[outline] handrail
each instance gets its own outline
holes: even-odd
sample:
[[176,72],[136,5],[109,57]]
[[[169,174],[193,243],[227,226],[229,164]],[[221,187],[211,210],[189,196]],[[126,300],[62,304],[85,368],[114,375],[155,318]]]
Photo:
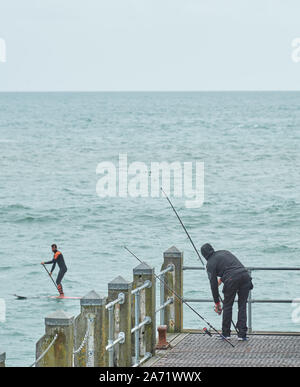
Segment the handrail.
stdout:
[[156,275],[158,276],[162,276],[166,273],[172,271],[174,271],[174,265],[170,265],[172,264],[169,265],[163,270]]
[[108,310],[109,321],[108,334],[108,344],[106,347],[107,352],[108,350],[109,356],[109,367],[113,367],[114,365],[114,349],[115,345],[119,343],[122,344],[125,342],[125,336],[124,332],[120,332],[118,337],[115,341],[114,339],[114,326],[113,328],[114,320],[114,316],[113,318],[114,310],[114,305],[118,304],[122,305],[125,301],[125,294],[123,293],[119,293],[118,298],[105,305],[105,309]]
[[[294,300],[288,299],[251,299],[251,301],[248,300],[247,302],[254,303],[300,303],[300,299],[298,300],[292,299]],[[214,302],[213,299],[206,299],[188,298],[184,298],[182,299],[186,302]],[[234,301],[237,302],[237,300]]]
[[[252,332],[252,304],[257,303],[291,303],[295,302],[300,303],[300,300],[282,299],[252,299],[252,291],[250,290],[247,302],[248,304],[248,318],[249,332]],[[246,268],[250,275],[254,271],[300,271],[300,267],[259,267],[251,266]],[[202,299],[184,298],[184,301],[189,302],[214,302],[210,299]],[[183,266],[181,270],[205,270],[205,267],[195,266]]]
[[136,362],[132,367],[138,367],[143,363],[152,357],[152,354],[149,352],[147,352],[144,357]]
[[117,304],[117,303],[122,304],[125,302],[125,297],[124,293],[119,293],[118,296],[118,298],[105,305],[105,309],[109,309],[113,308],[113,306]]
[[147,280],[146,280],[143,285],[140,285],[142,286],[136,288],[131,291],[131,294],[134,295],[137,293],[138,293],[142,290],[146,288],[150,288],[152,285],[151,281]]
[[[258,271],[263,270],[263,271],[267,270],[266,271],[270,270],[270,271],[274,270],[281,271],[300,271],[300,267],[246,267],[247,270]],[[184,266],[183,265],[182,270],[205,270],[205,268],[204,267],[196,266]]]
[[169,264],[168,266],[157,275],[159,277],[160,281],[160,307],[156,310],[156,314],[159,310],[160,312],[160,325],[164,325],[165,323],[165,309],[167,305],[171,304],[170,300],[168,299],[165,303],[165,274],[169,272],[173,272],[175,269],[174,264]]
[[152,322],[150,317],[148,316],[146,316],[142,322],[137,325],[136,325],[131,329],[131,333],[137,332],[136,331],[141,329],[144,325],[150,324]]
[[[174,297],[169,297],[165,303],[159,306],[159,308],[157,308],[155,312],[157,313],[166,308],[168,305],[173,303],[174,301]],[[162,323],[161,325],[163,325]]]
[[140,358],[140,331],[142,327],[146,325],[151,323],[151,318],[147,315],[141,323],[139,323],[140,317],[140,297],[141,291],[147,288],[151,288],[152,287],[152,283],[150,280],[146,280],[142,285],[132,290],[130,294],[134,296],[135,304],[135,326],[131,329],[131,333],[134,333],[135,337],[134,339],[135,345],[135,357],[134,355],[135,360],[134,367],[139,365],[141,361]]
[[119,343],[122,344],[125,342],[125,333],[123,332],[119,332],[118,337],[118,338],[110,343],[106,346],[106,350],[108,351],[112,349],[113,349],[113,347]]

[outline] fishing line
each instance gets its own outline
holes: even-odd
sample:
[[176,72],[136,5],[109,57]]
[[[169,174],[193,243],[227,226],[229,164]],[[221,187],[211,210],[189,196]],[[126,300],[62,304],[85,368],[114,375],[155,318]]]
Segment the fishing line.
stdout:
[[[161,190],[169,203],[171,207],[176,215],[178,219],[189,239],[195,251],[203,266],[205,269],[205,265],[200,255],[200,254],[192,240],[187,230],[177,212],[169,198],[161,186]],[[232,320],[231,321],[238,335],[238,331],[236,326]],[[223,303],[223,301],[220,295],[219,296],[222,303]]]
[[[163,283],[166,288],[171,292],[184,304],[191,310],[199,317],[214,331],[225,341],[233,347],[235,347],[234,345],[215,328],[201,315],[187,302],[179,295],[172,289],[158,276],[154,273],[155,278],[157,279],[162,283]],[[126,250],[141,263],[143,263],[134,253],[125,246],[124,247],[125,251]],[[210,331],[209,333],[206,328],[203,329],[204,333],[209,335]]]

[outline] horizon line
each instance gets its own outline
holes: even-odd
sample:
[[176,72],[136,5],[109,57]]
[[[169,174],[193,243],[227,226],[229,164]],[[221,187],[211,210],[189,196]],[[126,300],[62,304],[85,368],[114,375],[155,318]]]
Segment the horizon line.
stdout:
[[262,90],[256,89],[258,90],[237,89],[229,90],[231,89],[225,90],[216,90],[213,89],[209,90],[0,90],[0,93],[201,93],[208,92],[215,93],[220,92],[218,93],[225,92],[300,92],[300,89],[266,89]]

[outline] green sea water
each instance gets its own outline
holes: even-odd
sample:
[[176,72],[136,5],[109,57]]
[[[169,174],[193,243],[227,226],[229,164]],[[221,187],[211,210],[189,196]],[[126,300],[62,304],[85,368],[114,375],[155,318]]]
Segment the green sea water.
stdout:
[[[7,366],[27,366],[35,359],[35,344],[44,332],[44,317],[59,308],[75,315],[79,313],[79,300],[50,300],[43,298],[17,302],[11,293],[42,296],[55,294],[55,289],[39,263],[52,258],[50,246],[55,241],[63,253],[69,269],[64,281],[65,295],[80,296],[93,289],[104,295],[107,291],[107,283],[119,275],[129,280],[137,263],[122,247],[126,244],[142,259],[159,270],[163,260],[162,253],[173,245],[184,252],[184,264],[190,266],[200,266],[198,259],[173,212],[164,198],[100,198],[96,193],[97,176],[96,169],[98,163],[104,161],[118,162],[119,153],[128,154],[128,162],[175,161],[203,161],[205,166],[205,203],[200,209],[185,208],[185,198],[171,198],[198,248],[207,241],[217,249],[229,249],[247,266],[271,267],[299,266],[300,240],[300,200],[299,193],[300,171],[300,92],[233,92],[207,93],[0,93],[0,297],[6,301],[6,321],[0,323],[0,349],[7,352]],[[264,272],[253,273],[254,290],[253,298],[300,299],[300,272]],[[255,304],[253,311],[253,329],[300,331],[300,324],[292,321],[292,308],[290,304]],[[204,271],[184,271],[184,296],[191,298],[208,298],[210,294],[207,277]],[[211,303],[192,305],[219,329],[221,323],[220,318],[213,313]],[[203,323],[188,310],[184,308],[184,326],[191,328],[204,328]]]

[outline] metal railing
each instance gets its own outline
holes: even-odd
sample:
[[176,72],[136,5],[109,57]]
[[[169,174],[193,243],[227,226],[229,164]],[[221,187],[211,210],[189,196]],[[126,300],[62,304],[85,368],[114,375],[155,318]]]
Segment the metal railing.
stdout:
[[140,360],[140,330],[146,325],[151,323],[151,319],[149,316],[145,316],[144,320],[140,323],[140,297],[141,291],[147,288],[151,288],[152,284],[150,280],[146,280],[143,285],[136,288],[131,291],[131,295],[134,296],[135,302],[135,326],[131,330],[131,334],[135,334],[135,361],[132,367],[137,367],[151,357],[153,355],[150,353],[146,353],[144,357]]
[[[248,300],[247,299],[248,307],[248,327],[250,334],[252,331],[252,304],[257,303],[292,303],[296,300],[286,299],[252,299],[252,292],[250,289]],[[253,271],[300,271],[300,267],[247,267],[250,277]],[[184,298],[184,301],[189,302],[213,302],[213,300],[211,299]],[[183,271],[190,270],[205,270],[205,267],[191,266],[183,266]]]
[[165,323],[165,309],[168,305],[173,303],[174,301],[174,297],[169,297],[165,303],[164,299],[165,301],[165,288],[164,284],[165,278],[165,274],[169,272],[173,272],[174,270],[174,265],[170,264],[172,265],[169,265],[163,270],[159,273],[156,275],[161,279],[160,284],[160,306],[156,309],[156,313],[160,312],[160,325],[164,325]]
[[109,367],[113,367],[114,365],[114,348],[118,343],[123,344],[125,341],[125,334],[124,332],[120,332],[117,339],[114,340],[114,306],[117,304],[124,304],[125,300],[125,296],[124,293],[119,293],[118,298],[113,301],[112,301],[105,306],[105,307],[108,311],[109,319],[108,340],[108,344],[106,347],[107,352],[108,350],[109,356]]
[[[135,324],[131,330],[131,334],[134,335],[134,358],[132,367],[138,367],[152,356],[151,352],[146,352],[142,358],[140,358],[141,354],[140,344],[141,330],[144,326],[152,323],[151,316],[144,316],[143,321],[140,321],[141,317],[141,295],[142,291],[153,286],[151,280],[146,280],[142,285],[132,290],[131,291],[131,296],[134,297],[134,318]],[[123,304],[125,301],[125,297],[124,293],[119,293],[118,298],[105,305],[105,307],[108,311],[108,342],[106,349],[109,354],[109,367],[114,367],[114,352],[116,344],[123,344],[125,341],[125,332],[120,332],[115,340],[114,323],[114,306],[117,304]],[[164,311],[166,307],[174,302],[174,297],[169,297],[165,302],[165,292],[164,283],[160,283],[160,304],[156,311],[156,313],[160,312],[160,319],[161,325],[164,325],[165,318]],[[158,274],[163,280],[166,273],[174,271],[174,265],[170,265]]]

